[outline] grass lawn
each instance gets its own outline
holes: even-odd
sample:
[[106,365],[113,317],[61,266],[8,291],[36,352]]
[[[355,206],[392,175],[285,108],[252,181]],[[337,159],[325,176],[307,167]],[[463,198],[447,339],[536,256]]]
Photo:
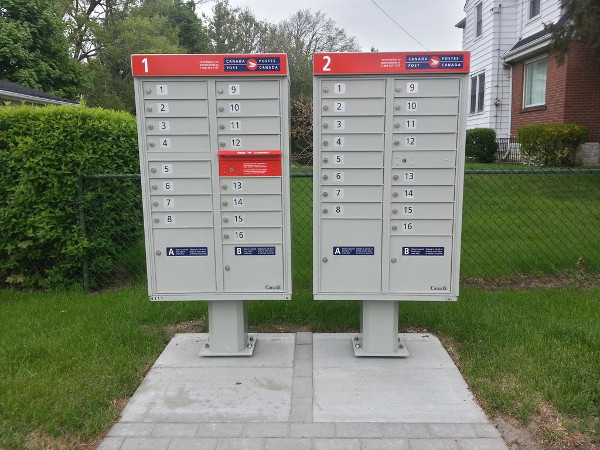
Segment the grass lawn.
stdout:
[[[206,302],[149,303],[143,287],[91,295],[78,292],[42,293],[0,291],[0,448],[11,448],[49,444],[50,448],[92,441],[117,418],[119,401],[132,395],[150,365],[167,343],[166,325],[206,317]],[[457,303],[402,303],[400,317],[401,328],[431,331],[440,335],[459,357],[462,373],[490,413],[516,416],[526,423],[543,404],[548,404],[570,419],[566,422],[596,439],[600,439],[600,326],[600,289],[563,288],[550,290],[489,292],[465,287]],[[313,302],[309,290],[299,290],[291,302],[251,302],[249,312],[251,327],[261,331],[304,329],[320,332],[359,330],[359,302]]]

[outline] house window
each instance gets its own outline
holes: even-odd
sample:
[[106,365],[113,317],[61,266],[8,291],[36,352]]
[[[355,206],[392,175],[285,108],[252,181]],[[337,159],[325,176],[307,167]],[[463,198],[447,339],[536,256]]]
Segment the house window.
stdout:
[[482,3],[480,3],[476,5],[476,37],[479,37],[482,33]]
[[524,96],[523,107],[528,107],[544,105],[545,104],[547,69],[547,58],[545,57],[525,64],[524,89]]
[[529,0],[529,19],[531,19],[540,14],[540,0]]
[[471,77],[470,105],[470,113],[482,112],[484,108],[485,82],[485,73],[481,73],[481,74]]

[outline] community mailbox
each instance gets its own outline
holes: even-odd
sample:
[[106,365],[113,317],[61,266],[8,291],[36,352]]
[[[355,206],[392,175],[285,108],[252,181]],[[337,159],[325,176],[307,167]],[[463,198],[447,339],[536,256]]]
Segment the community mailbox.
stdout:
[[[314,294],[316,300],[363,300],[363,339],[367,327],[382,328],[382,321],[395,317],[397,334],[397,300],[456,300],[458,295],[463,177],[466,98],[469,63],[469,52],[401,53],[320,53],[314,55]],[[360,341],[355,347],[367,354],[399,354],[398,350],[377,350],[386,347],[390,337],[389,332],[384,347],[374,344],[367,350]]]
[[286,54],[218,55],[132,55],[132,68],[135,86],[144,214],[149,295],[152,301],[186,300],[220,300],[291,299],[289,167],[289,83]]

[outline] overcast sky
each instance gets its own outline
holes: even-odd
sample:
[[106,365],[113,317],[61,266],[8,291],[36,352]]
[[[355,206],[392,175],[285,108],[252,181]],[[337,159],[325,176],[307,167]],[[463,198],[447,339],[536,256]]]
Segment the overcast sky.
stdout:
[[[424,51],[425,49],[403,31],[370,0],[302,0],[298,1],[280,0],[229,0],[231,6],[249,7],[258,19],[275,23],[288,17],[299,9],[321,10],[336,22],[338,27],[344,28],[348,34],[357,36],[363,51],[370,51],[372,45],[380,51]],[[462,31],[454,26],[458,22],[464,17],[464,0],[374,0],[378,5],[393,19],[429,50],[461,50]],[[201,7],[202,12],[210,12],[214,2],[210,1]]]

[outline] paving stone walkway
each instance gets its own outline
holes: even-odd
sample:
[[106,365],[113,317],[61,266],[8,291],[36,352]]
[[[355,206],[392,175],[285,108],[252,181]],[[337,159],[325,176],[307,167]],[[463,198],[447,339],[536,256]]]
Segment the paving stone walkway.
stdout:
[[266,450],[438,450],[503,450],[507,448],[499,433],[478,407],[453,363],[437,339],[430,335],[402,335],[411,355],[408,359],[374,358],[354,358],[349,335],[299,333],[295,334],[260,334],[253,358],[200,358],[197,353],[207,338],[207,334],[181,334],[174,337],[152,368],[124,411],[121,420],[113,426],[99,447],[103,450],[155,449]]

